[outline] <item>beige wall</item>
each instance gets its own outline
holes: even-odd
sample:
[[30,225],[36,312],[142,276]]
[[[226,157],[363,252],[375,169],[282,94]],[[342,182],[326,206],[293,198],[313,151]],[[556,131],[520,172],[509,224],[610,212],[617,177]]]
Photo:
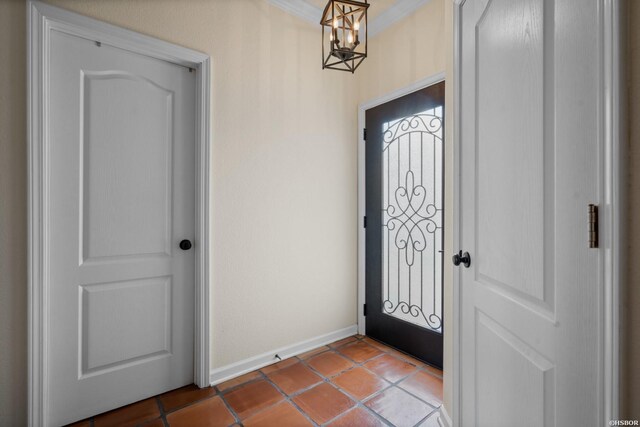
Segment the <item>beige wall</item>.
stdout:
[[27,220],[27,184],[26,165],[27,160],[26,137],[26,57],[25,53],[26,39],[25,21],[26,17],[24,2],[20,0],[2,1],[0,3],[0,426],[23,426],[27,409]]
[[426,77],[445,71],[446,61],[446,54],[450,50],[444,41],[445,29],[444,8],[451,8],[449,0],[432,0],[413,14],[390,27],[369,40],[368,57],[357,70],[356,74],[359,80],[359,103],[378,98]]
[[[318,43],[317,28],[299,20],[260,0],[193,0],[178,3],[174,0],[50,0],[53,4],[210,54],[213,59],[213,224],[214,232],[212,318],[214,366],[220,366],[279,347],[356,323],[356,104],[374,99],[428,76],[447,71],[447,148],[451,148],[452,112],[452,0],[432,0],[413,15],[370,40],[369,56],[354,76],[338,72],[322,72],[315,47]],[[26,416],[26,109],[25,0],[0,0],[0,425],[22,425]],[[640,174],[632,166],[640,164],[640,149],[633,144],[640,134],[640,81],[640,2],[629,2],[630,164],[630,219],[640,215]],[[640,310],[624,311],[623,391],[625,416],[640,419],[640,371],[634,362],[640,359]],[[451,336],[445,335],[445,407],[451,406]],[[640,225],[629,222],[629,244],[632,254],[640,248]],[[628,285],[624,297],[628,307],[640,306],[640,288]],[[451,311],[451,269],[446,269],[445,319]],[[640,281],[640,263],[628,263],[629,285]],[[447,170],[452,171],[452,150],[447,151]],[[452,253],[450,232],[446,252]],[[452,212],[451,197],[444,208]]]
[[[174,0],[49,0],[55,5],[210,54],[213,59],[213,227],[214,231],[212,301],[213,367],[218,367],[279,347],[354,324],[356,320],[356,167],[357,103],[379,96],[445,69],[447,46],[443,38],[446,0],[433,0],[413,15],[370,41],[370,56],[356,74],[321,71],[317,49],[318,29],[259,0],[193,0],[178,3]],[[0,217],[0,425],[23,424],[26,412],[26,111],[25,0],[1,0],[0,11]]]
[[[359,69],[359,103],[370,101],[407,86],[422,79],[444,72],[446,85],[445,106],[445,196],[445,255],[453,253],[453,243],[451,226],[453,222],[453,200],[452,196],[453,172],[453,96],[453,51],[452,47],[453,23],[453,0],[431,0],[414,14],[391,27],[370,40],[368,57]],[[444,406],[450,409],[452,401],[451,372],[452,362],[452,336],[446,333],[446,328],[452,312],[452,268],[450,263],[445,262],[444,279],[445,283],[444,304],[445,333],[444,340]]]
[[[280,347],[356,324],[356,155],[356,76],[340,72],[321,71],[318,28],[286,13],[262,0],[135,0],[51,0],[52,4],[210,54],[213,59],[213,250],[212,317],[213,367],[218,367]],[[26,418],[27,351],[26,216],[27,209],[25,0],[0,0],[0,399],[0,425],[23,425]]]
[[623,418],[640,420],[640,286],[640,264],[636,259],[636,255],[640,250],[640,189],[640,1],[628,0],[627,47],[627,69],[629,140],[627,161],[628,175],[627,201],[628,205],[627,218],[627,254],[626,285],[623,289],[621,297],[623,306],[621,323],[623,328],[622,335],[622,376],[621,386],[622,414]]

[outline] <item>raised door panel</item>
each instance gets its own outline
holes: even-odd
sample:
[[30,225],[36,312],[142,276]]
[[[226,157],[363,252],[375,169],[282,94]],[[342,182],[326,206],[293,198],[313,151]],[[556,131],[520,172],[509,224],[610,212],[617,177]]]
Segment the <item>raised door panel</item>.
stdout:
[[[80,353],[80,378],[103,373],[171,354],[171,277],[158,277],[154,278],[80,286]],[[140,317],[141,312],[146,314]]]
[[173,96],[172,92],[143,77],[123,72],[84,72],[81,111],[83,161],[80,181],[82,202],[81,227],[82,232],[81,263],[107,258],[133,256],[170,255],[171,224],[172,150]]
[[476,310],[476,363],[478,367],[476,385],[477,389],[476,420],[478,426],[507,427],[518,425],[524,426],[541,427],[554,425],[553,417],[554,413],[553,384],[554,365],[542,355],[504,327],[482,312]]
[[477,281],[518,298],[551,308],[553,295],[550,282],[545,281],[545,253],[548,257],[552,251],[546,214],[552,206],[553,194],[545,189],[545,171],[553,167],[552,159],[553,139],[545,130],[549,124],[545,115],[546,80],[545,69],[548,52],[545,48],[545,5],[543,0],[490,0],[475,25],[476,63],[476,165],[475,171],[476,247]]

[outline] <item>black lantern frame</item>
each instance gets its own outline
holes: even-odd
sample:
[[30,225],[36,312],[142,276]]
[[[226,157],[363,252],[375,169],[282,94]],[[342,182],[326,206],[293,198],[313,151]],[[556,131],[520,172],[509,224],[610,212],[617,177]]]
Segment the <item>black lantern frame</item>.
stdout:
[[354,73],[356,69],[367,56],[367,34],[368,30],[367,13],[369,5],[366,0],[362,2],[353,0],[329,0],[323,12],[322,18],[320,23],[322,27],[322,48],[323,68],[339,70]]

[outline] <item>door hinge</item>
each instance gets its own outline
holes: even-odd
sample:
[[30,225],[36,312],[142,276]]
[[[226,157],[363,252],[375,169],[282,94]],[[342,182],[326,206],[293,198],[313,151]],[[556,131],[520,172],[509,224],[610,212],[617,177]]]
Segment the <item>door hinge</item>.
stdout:
[[367,304],[363,304],[363,315],[366,316],[367,316]]
[[367,226],[367,218],[365,215],[363,218],[363,227],[366,228]]
[[599,222],[598,213],[598,206],[594,204],[589,204],[589,248],[599,248],[598,241],[598,220]]
[[367,139],[367,129],[365,128],[363,128],[363,140],[366,141]]

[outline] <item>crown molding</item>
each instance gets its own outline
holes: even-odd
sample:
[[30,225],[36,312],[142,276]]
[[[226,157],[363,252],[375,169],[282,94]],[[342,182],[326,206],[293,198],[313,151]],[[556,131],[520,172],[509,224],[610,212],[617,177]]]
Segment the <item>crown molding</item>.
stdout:
[[368,32],[369,37],[373,37],[382,32],[391,26],[414,13],[417,10],[431,1],[432,0],[398,0],[395,4],[387,9],[370,22]]
[[268,0],[268,2],[279,8],[312,24],[319,24],[323,10],[304,0]]
[[[432,0],[397,0],[395,4],[380,14],[369,23],[368,36],[373,37],[382,32],[394,24],[415,12],[418,9]],[[309,0],[266,0],[271,4],[314,25],[319,24],[322,13],[322,9],[309,2]]]

